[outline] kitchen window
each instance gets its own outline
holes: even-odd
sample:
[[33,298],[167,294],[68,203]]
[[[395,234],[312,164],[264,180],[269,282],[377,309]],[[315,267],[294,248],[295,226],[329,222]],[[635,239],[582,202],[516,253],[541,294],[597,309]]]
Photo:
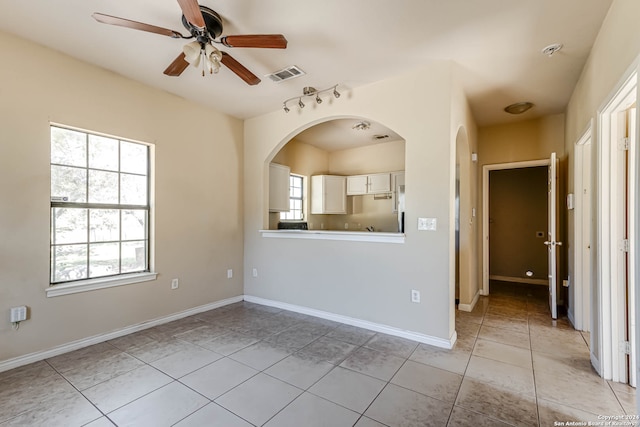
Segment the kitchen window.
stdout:
[[[90,284],[92,289],[149,280],[152,274],[140,274],[150,272],[150,145],[52,125],[51,130],[51,179],[50,218],[51,224],[50,247],[50,282],[53,288],[64,288],[71,284]],[[147,276],[143,279],[119,280],[123,277]],[[95,284],[108,282],[112,284],[103,286]]]
[[287,212],[281,212],[280,217],[281,221],[302,221],[304,218],[304,177],[300,175],[290,174],[289,181],[289,200],[290,210]]

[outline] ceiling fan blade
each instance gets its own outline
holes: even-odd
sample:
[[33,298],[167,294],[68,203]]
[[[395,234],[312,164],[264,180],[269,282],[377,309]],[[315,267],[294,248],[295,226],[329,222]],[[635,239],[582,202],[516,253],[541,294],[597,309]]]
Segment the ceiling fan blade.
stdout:
[[167,36],[174,38],[182,38],[183,36],[176,31],[156,26],[122,18],[112,16],[99,13],[93,13],[92,16],[95,20],[101,23],[120,26],[133,29],[140,30]]
[[170,76],[180,76],[183,71],[190,65],[185,59],[185,53],[180,53],[172,63],[164,70],[164,74]]
[[200,7],[196,0],[177,0],[182,11],[184,15],[188,22],[199,28],[205,28],[205,22],[201,12]]
[[221,62],[224,65],[246,82],[246,83],[250,85],[254,85],[259,84],[261,80],[254,74],[236,60],[226,52],[222,52],[222,58]]
[[261,48],[285,49],[287,46],[287,40],[282,34],[269,34],[267,35],[233,35],[222,37],[220,40],[225,46],[230,47]]

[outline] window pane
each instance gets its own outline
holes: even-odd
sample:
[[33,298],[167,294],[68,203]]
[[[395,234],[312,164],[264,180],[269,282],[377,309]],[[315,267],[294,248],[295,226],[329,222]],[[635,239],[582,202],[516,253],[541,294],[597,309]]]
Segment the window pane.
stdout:
[[110,275],[119,274],[119,260],[120,256],[119,251],[119,243],[99,243],[90,245],[89,264],[89,277],[96,277]]
[[147,270],[146,261],[147,256],[146,251],[146,241],[137,241],[133,242],[122,242],[122,273],[142,271]]
[[70,167],[56,166],[51,165],[51,197],[61,201],[70,202],[86,202],[86,169],[82,169]]
[[121,172],[126,172],[147,175],[147,146],[141,144],[125,142],[121,142],[121,164],[120,168]]
[[118,171],[118,151],[119,141],[115,139],[103,137],[95,135],[89,135],[89,168],[112,170],[113,171]]
[[121,204],[147,205],[147,180],[144,176],[121,174]]
[[119,222],[119,210],[90,209],[90,242],[96,242],[117,241],[120,239],[119,230],[120,229]]
[[122,240],[138,240],[146,238],[146,211],[142,210],[126,210],[122,212]]
[[68,165],[86,167],[86,134],[66,129],[51,127],[51,163]]
[[298,198],[298,199],[302,197],[302,189],[298,187],[291,187],[290,192],[290,196],[294,198]]
[[87,278],[87,245],[73,245],[57,246],[51,249],[53,253],[52,266],[52,282],[58,282],[82,279]]
[[118,203],[118,174],[113,172],[106,172],[93,170],[89,170],[89,195],[88,197],[89,203],[111,203],[115,204]]
[[52,208],[52,244],[83,243],[87,241],[87,209],[65,208]]

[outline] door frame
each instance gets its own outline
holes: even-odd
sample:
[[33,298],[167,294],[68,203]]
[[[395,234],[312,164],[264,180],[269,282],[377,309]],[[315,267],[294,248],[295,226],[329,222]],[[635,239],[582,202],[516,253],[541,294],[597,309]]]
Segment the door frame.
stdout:
[[[638,73],[636,64],[598,110],[598,137],[597,185],[598,189],[597,212],[598,216],[597,225],[598,252],[597,256],[599,316],[598,323],[600,336],[598,354],[592,354],[592,362],[597,371],[606,379],[621,382],[627,381],[626,358],[621,350],[624,330],[626,326],[625,311],[625,291],[618,286],[621,260],[619,248],[619,223],[615,220],[623,214],[619,202],[618,179],[621,167],[618,160],[617,135],[619,130],[614,118],[634,101],[638,101]],[[629,256],[631,260],[636,254],[635,245],[638,237],[635,233],[629,238],[630,246]],[[638,179],[637,173],[633,176],[629,176],[630,181]],[[637,276],[628,278],[635,282]],[[638,203],[636,194],[634,202]],[[637,140],[630,143],[637,144]]]
[[483,165],[482,188],[482,237],[483,241],[482,262],[482,284],[481,295],[489,295],[489,173],[495,170],[516,169],[532,167],[549,166],[551,159],[545,159],[526,161]]
[[[573,279],[569,282],[573,290],[573,312],[571,320],[575,328],[582,331],[591,331],[592,327],[591,316],[591,293],[592,286],[591,275],[591,251],[587,246],[591,246],[592,239],[591,234],[591,221],[592,217],[591,204],[593,194],[592,183],[592,172],[591,163],[592,155],[593,119],[587,127],[575,144],[574,169],[574,187],[575,201],[573,210],[574,214]],[[588,243],[583,236],[590,235]]]

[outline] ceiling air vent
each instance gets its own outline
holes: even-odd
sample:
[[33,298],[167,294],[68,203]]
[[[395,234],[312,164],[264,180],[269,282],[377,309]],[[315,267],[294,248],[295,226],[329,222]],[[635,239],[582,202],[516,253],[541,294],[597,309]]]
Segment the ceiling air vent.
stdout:
[[279,82],[290,79],[302,76],[302,75],[307,74],[303,70],[298,67],[294,65],[267,75],[271,80],[275,82]]

